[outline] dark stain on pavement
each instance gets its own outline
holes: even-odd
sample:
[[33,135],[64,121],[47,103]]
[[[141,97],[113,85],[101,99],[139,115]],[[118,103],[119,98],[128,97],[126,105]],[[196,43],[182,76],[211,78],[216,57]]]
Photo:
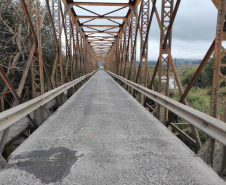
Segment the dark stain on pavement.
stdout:
[[19,161],[17,165],[20,170],[23,170],[34,175],[36,178],[40,179],[42,183],[48,184],[52,182],[56,182],[60,181],[70,173],[71,166],[77,161],[79,157],[83,157],[82,156],[76,156],[77,151],[74,151],[64,147],[60,147],[58,148],[54,148],[47,151],[46,150],[42,150],[23,153],[17,156],[15,159],[24,159],[24,161]]

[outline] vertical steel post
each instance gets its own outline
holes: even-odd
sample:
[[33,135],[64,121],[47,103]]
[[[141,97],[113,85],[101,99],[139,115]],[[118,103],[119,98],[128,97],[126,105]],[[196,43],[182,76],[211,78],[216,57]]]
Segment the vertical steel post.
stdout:
[[[41,37],[40,18],[40,5],[38,0],[34,0],[36,1],[28,1],[29,8],[28,9],[30,18],[32,23],[30,27],[31,30],[34,30],[35,34],[35,41],[37,38],[37,46],[35,52],[33,56],[33,59],[31,67],[32,83],[32,90],[33,98],[37,97],[38,96],[43,93],[44,93],[44,84],[43,65],[42,48],[41,41]],[[30,43],[34,42],[31,39],[30,38]],[[30,51],[31,49],[31,43],[30,45]]]
[[[172,0],[162,0],[162,6],[161,19],[161,23],[160,50],[159,60],[158,83],[158,92],[164,94],[165,96],[169,96],[169,88],[170,68],[170,62],[169,55],[167,54],[171,53],[171,41],[172,31],[171,31],[166,43],[166,45],[163,44],[165,39],[165,36],[167,32],[169,27],[169,23],[171,22],[174,1]],[[168,110],[162,107],[163,106],[158,106],[158,112],[159,120],[164,123],[168,120]]]
[[132,15],[131,19],[132,23],[131,21],[132,26],[131,31],[131,52],[130,63],[130,67],[129,72],[128,79],[135,82],[136,78],[136,38],[137,22],[137,14],[135,10]]
[[78,65],[77,54],[78,56],[77,51],[77,33],[76,24],[73,20],[72,24],[72,28],[73,44],[73,64],[74,62],[73,66],[74,74],[74,78],[78,78]]
[[[146,36],[148,33],[148,28],[149,18],[150,10],[149,12],[150,6],[150,1],[148,0],[142,0],[142,4],[143,10],[142,8],[141,23],[141,43],[140,56],[139,73],[139,78],[138,82],[145,87],[147,87],[147,80],[149,71],[148,60],[148,45],[147,43],[143,52],[143,46],[146,38]],[[142,97],[141,103],[143,104],[144,97]],[[142,54],[143,53],[143,56]]]
[[81,32],[80,35],[80,46],[81,60],[81,74],[83,77],[84,73],[84,38]]
[[120,60],[119,62],[120,58],[120,54],[119,51],[120,53],[119,46],[119,37],[118,35],[115,42],[116,42],[115,56],[116,55],[115,57],[116,59],[115,74],[119,75],[118,74],[119,64]]
[[[174,93],[176,93],[176,80],[174,76]],[[177,59],[175,59],[175,67],[177,67]]]
[[124,60],[123,77],[126,78],[128,77],[129,67],[129,55],[130,39],[130,30],[131,22],[129,19],[126,24],[125,31],[125,47],[124,51],[125,55]]
[[[222,59],[222,50],[221,52],[223,36],[225,28],[225,10],[226,6],[225,0],[219,0],[218,14],[217,23],[216,33],[215,46],[215,55],[214,59],[213,76],[212,92],[211,103],[211,110],[210,114],[214,117],[226,122],[226,107],[225,103],[226,97],[223,95],[226,93],[225,86],[225,80],[224,80],[226,75],[222,74],[222,69],[226,68],[225,67],[225,63],[224,65],[221,60]],[[217,167],[219,165],[216,165],[216,172],[217,171],[219,175],[223,175],[224,172],[226,167],[226,163],[224,158],[226,158],[226,147],[217,142],[215,143],[214,139],[210,138],[209,141],[209,154],[210,158],[208,162],[214,167],[214,150],[216,145],[219,145],[218,148],[220,147],[221,148],[219,152],[221,153],[222,163],[220,167]],[[224,54],[223,54],[224,57],[226,55]]]
[[125,30],[123,30],[122,37],[123,41],[122,39],[122,52],[121,67],[121,76],[125,75],[124,74],[125,61],[126,55],[126,51],[125,53],[126,47],[126,30],[127,24],[125,27]]
[[76,34],[77,40],[77,54],[78,60],[77,58],[78,62],[78,77],[80,77],[82,72],[80,71],[82,70],[81,67],[81,59],[82,61],[81,56],[82,58],[81,49],[81,42],[80,31],[78,27],[76,27],[77,29],[77,34],[76,32],[77,36]]
[[38,48],[38,53],[39,75],[40,76],[39,83],[39,87],[42,95],[45,92],[44,87],[44,80],[43,67],[44,69],[43,62],[42,46],[41,35],[41,27],[40,23],[41,19],[40,7],[40,3],[39,0],[37,0],[36,3],[36,8],[37,24],[37,32]]
[[[53,0],[52,3],[52,12],[54,27],[56,34],[58,44],[56,44],[55,49],[55,64],[56,66],[52,73],[52,79],[53,79],[55,75],[55,85],[56,87],[64,83],[64,74],[62,56],[62,43],[61,39],[62,31],[62,25],[60,13],[60,6],[61,0]],[[58,84],[59,82],[59,85]]]
[[66,71],[65,73],[67,81],[69,81],[72,77],[71,68],[72,70],[72,65],[71,48],[71,13],[70,15],[71,11],[71,7],[70,5],[66,5],[68,6],[64,8],[68,8],[67,9],[65,20],[65,26],[66,32],[65,34],[66,38],[65,36],[66,46]]
[[83,40],[84,48],[84,52],[83,50],[84,54],[84,74],[87,74],[88,66],[88,47],[87,49],[88,45],[87,41],[88,43],[87,36],[84,36],[84,42]]
[[124,49],[125,43],[124,45],[125,41],[125,36],[123,31],[121,34],[121,44],[120,59],[119,74],[121,77],[123,74],[123,69],[124,55]]

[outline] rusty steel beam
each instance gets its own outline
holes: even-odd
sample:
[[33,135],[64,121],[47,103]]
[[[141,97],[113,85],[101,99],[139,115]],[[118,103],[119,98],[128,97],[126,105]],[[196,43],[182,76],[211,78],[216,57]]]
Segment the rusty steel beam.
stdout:
[[[123,67],[125,55],[125,41],[126,39],[125,34],[126,33],[122,33],[121,40],[121,52],[120,63],[120,67],[119,71],[121,73],[119,73],[121,77],[123,74]],[[125,30],[123,31],[125,32]]]
[[37,33],[38,45],[37,49],[38,53],[38,57],[39,73],[40,77],[39,82],[41,93],[42,95],[45,91],[44,86],[44,76],[43,72],[44,66],[43,67],[44,60],[43,62],[42,46],[41,32],[40,28],[41,28],[40,22],[40,18],[41,18],[39,14],[40,10],[40,4],[39,0],[36,0],[36,11],[37,21],[36,25],[37,23],[36,35]]
[[47,9],[49,14],[50,20],[51,25],[53,30],[53,35],[55,42],[57,45],[58,48],[59,46],[58,45],[58,41],[56,33],[56,31],[53,18],[51,12],[49,2],[49,0],[46,0]]
[[[55,48],[55,52],[54,67],[53,66],[51,77],[52,81],[53,81],[55,76],[55,87],[59,86],[58,85],[58,82],[60,82],[60,84],[63,84],[65,79],[64,78],[64,73],[62,57],[62,46],[61,39],[63,28],[63,21],[60,21],[61,17],[60,6],[60,0],[53,0],[52,4],[53,20],[55,29],[55,33],[57,37],[57,41],[56,42],[58,46],[58,47]],[[66,15],[66,10],[62,18],[64,21],[64,19]]]
[[213,76],[213,81],[211,105],[211,116],[216,117],[217,117],[218,105],[219,101],[218,92],[219,94],[220,84],[221,82],[219,81],[221,76],[222,76],[220,69],[222,67],[221,64],[221,51],[223,35],[224,22],[225,18],[225,0],[219,0],[218,17],[216,34],[215,49],[215,58]]
[[145,39],[142,50],[142,55],[146,54],[145,53],[145,46],[147,45],[149,33],[152,21],[153,17],[153,15],[155,11],[156,1],[158,0],[154,0],[152,8],[151,13],[148,24],[147,29],[147,31]]
[[102,43],[100,42],[90,42],[91,41],[87,42],[91,45],[89,46],[111,46],[115,43],[113,42],[106,42]]
[[115,67],[115,73],[118,74],[119,60],[119,53],[120,55],[119,50],[119,37],[117,37],[116,42],[115,40],[115,44],[114,42],[116,48],[115,49],[115,61],[116,59],[115,64],[116,62]]
[[78,57],[77,43],[78,41],[77,40],[76,33],[77,35],[76,24],[72,19],[72,30],[73,46],[73,67],[74,79],[78,78],[78,64],[77,55]]
[[116,12],[125,8],[127,7],[122,7],[120,8],[107,13],[106,13],[101,16],[105,16]]
[[117,19],[126,20],[127,18],[126,17],[116,16],[75,16],[75,19],[78,19],[76,20],[81,19]]
[[[66,32],[66,25],[65,24],[66,20],[65,20],[67,15],[67,11],[68,12],[66,7],[64,10],[64,14],[63,11],[61,4],[60,5],[60,11],[62,19],[62,25],[61,25],[64,30],[65,34]],[[67,37],[65,37],[66,45],[66,47],[68,47],[67,44],[68,46],[68,41]]]
[[[94,12],[86,8],[82,7],[78,5],[75,5],[78,7],[84,10],[89,12],[90,13],[94,14],[98,16],[100,16],[100,14]],[[68,5],[70,5],[69,3]]]
[[[71,35],[72,28],[71,27],[72,25],[70,13],[71,7],[69,4],[67,7],[64,7],[68,10],[67,11],[65,19],[65,24],[64,22],[66,30],[65,31],[65,35],[67,39],[66,56],[66,71],[65,69],[66,77],[67,81],[72,80],[73,80],[72,65],[72,59],[71,44],[72,46],[71,41],[72,41],[71,38],[72,33]],[[70,76],[68,73],[70,70]]]
[[102,41],[98,42],[91,42],[89,39],[88,43],[92,46],[95,46],[98,45],[96,46],[105,45],[103,46],[108,45],[112,45],[116,42],[100,42]]
[[[95,28],[89,27],[87,28],[97,31],[102,31],[100,30]],[[84,31],[85,33],[85,30]]]
[[113,46],[104,47],[100,46],[93,46],[95,47],[91,47],[94,51],[98,49],[111,49]]
[[[106,32],[106,31],[114,29],[115,28],[106,28],[108,29],[100,30],[101,31]],[[120,30],[120,29],[119,28],[119,30]]]
[[[137,12],[136,9],[133,13],[133,16],[131,18],[131,28],[130,33],[131,31],[131,39],[130,37],[131,43],[131,51],[132,53],[130,57],[130,65],[128,77],[127,79],[132,80],[130,81],[135,81],[136,77],[136,48],[137,32],[138,27],[137,24]],[[127,87],[128,89],[128,86]]]
[[167,30],[167,33],[166,33],[163,45],[163,47],[166,45],[167,41],[169,38],[171,34],[172,28],[175,18],[177,14],[177,13],[181,0],[177,0],[175,7],[173,12],[172,17],[170,21],[170,23]]
[[84,31],[84,33],[91,33],[95,34],[98,33],[111,34],[119,34],[119,32],[111,32],[97,31]]
[[[213,76],[212,89],[211,100],[211,104],[210,115],[213,117],[218,118],[225,122],[226,122],[226,109],[224,104],[225,104],[226,97],[221,95],[221,94],[225,94],[226,90],[222,88],[222,84],[224,84],[224,80],[222,80],[222,78],[224,79],[225,77],[221,70],[225,69],[225,65],[221,62],[222,57],[222,53],[221,51],[222,47],[222,43],[224,31],[225,19],[226,14],[225,12],[226,4],[225,0],[219,0],[217,23],[216,33],[215,44],[215,53],[214,57]],[[209,155],[209,161],[211,166],[214,167],[214,159],[215,143],[219,142],[211,138],[209,138],[210,142],[209,144],[210,149],[208,153]],[[221,169],[217,171],[218,174],[222,176],[224,173],[226,163],[224,159]],[[226,155],[226,147],[220,147],[219,151],[218,151],[225,159]],[[218,113],[220,109],[224,113]]]
[[121,24],[113,20],[109,19],[106,19],[116,24],[120,25]]
[[88,20],[82,23],[83,24],[90,22],[96,19],[91,19],[89,20]]
[[77,69],[78,73],[78,77],[82,76],[81,75],[81,52],[80,48],[81,42],[80,34],[81,34],[79,29],[78,22],[75,22],[76,26],[76,38],[77,42],[76,49],[78,53],[77,52],[77,57],[78,63],[77,61],[78,65],[78,71]]
[[[147,87],[147,81],[148,77],[150,74],[148,64],[148,44],[144,45],[145,39],[147,35],[148,38],[147,32],[148,30],[149,15],[150,11],[149,13],[150,4],[149,0],[143,0],[141,1],[142,5],[141,24],[141,34],[140,57],[140,61],[136,78],[136,82],[143,85],[145,87]],[[144,104],[144,97],[142,97],[140,96],[139,98],[142,104],[143,106]],[[143,45],[146,46],[144,48]],[[141,54],[144,53],[143,55]]]
[[[164,40],[168,30],[169,30],[169,24],[172,20],[172,16],[173,10],[174,0],[167,0],[169,1],[162,0],[161,20],[160,39],[160,46],[159,57],[158,84],[158,92],[163,94],[168,97],[169,95],[169,88],[170,68],[170,58],[169,54],[171,54],[171,38],[172,32],[170,29],[170,35],[168,39],[167,40],[167,47],[163,45]],[[168,110],[161,106],[158,106],[158,110],[159,120],[163,123],[165,124],[168,119]]]
[[133,5],[132,4],[124,3],[110,3],[94,2],[69,2],[68,4],[75,6],[79,5],[86,6],[117,6],[128,7],[133,8]]
[[[98,40],[98,38],[95,39],[94,40],[90,40],[90,39],[88,40],[89,44],[98,44],[99,43],[103,45],[103,44],[114,44],[115,43],[115,40],[102,40],[102,39]],[[97,40],[96,40],[97,39]]]
[[213,3],[218,10],[219,4],[219,0],[212,0]]
[[99,47],[104,46],[109,47],[114,45],[111,43],[106,43],[102,44],[102,43],[99,44],[89,43],[90,45],[90,47]]
[[32,33],[34,39],[37,44],[37,39],[35,31],[31,20],[30,14],[29,14],[27,6],[24,0],[21,0],[22,5],[27,18],[28,23]]
[[87,42],[91,45],[89,46],[111,46],[115,43],[113,42],[89,42],[91,41]]
[[33,45],[32,45],[28,59],[26,63],[25,69],[21,78],[19,86],[17,92],[18,96],[21,96],[23,88],[24,88],[24,86],[29,70],[29,69],[31,65],[33,56],[35,51],[36,45],[34,42]]
[[95,52],[97,49],[111,49],[111,47],[93,47],[91,48],[94,49]]
[[[89,38],[98,38],[109,39],[116,38],[116,36],[86,36]],[[107,40],[110,41],[114,41],[112,40]]]
[[[155,13],[158,24],[160,29],[161,29],[161,21],[157,10],[155,6]],[[154,1],[154,0],[151,0],[153,5]]]
[[[104,50],[98,49],[93,52],[98,52],[98,51],[104,54],[106,53],[110,50]],[[103,53],[104,51],[105,53]]]
[[[136,27],[135,38],[134,45],[136,46],[137,44],[137,37],[138,31],[140,24],[140,20],[142,12],[143,4],[140,5],[139,15],[137,19],[137,23]],[[133,57],[136,56],[134,55],[136,51],[136,48],[135,46],[132,51],[132,55],[132,59],[135,59]]]
[[[129,54],[130,40],[131,34],[132,24],[132,20],[129,20],[129,21],[126,27],[125,34],[125,51],[124,66],[123,77],[127,78],[128,79],[128,76],[126,73],[130,74],[129,73]],[[125,76],[127,75],[127,77]]]
[[87,25],[81,24],[80,26],[81,28],[85,27],[89,27],[87,28],[92,27],[101,27],[99,28],[104,27],[109,28],[107,27],[112,28],[122,28],[122,25]]

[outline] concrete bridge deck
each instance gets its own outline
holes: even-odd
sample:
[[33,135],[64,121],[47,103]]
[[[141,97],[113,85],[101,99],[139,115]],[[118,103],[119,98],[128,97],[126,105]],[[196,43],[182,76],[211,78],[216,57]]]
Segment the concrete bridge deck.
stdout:
[[125,185],[157,184],[212,185],[220,185],[225,183],[220,177],[177,138],[110,77],[106,72],[100,70],[40,127],[21,145],[12,153],[9,161],[10,165],[0,173],[0,185],[23,184],[23,185],[50,184],[58,184],[69,185],[73,184],[84,185],[104,185],[108,184]]

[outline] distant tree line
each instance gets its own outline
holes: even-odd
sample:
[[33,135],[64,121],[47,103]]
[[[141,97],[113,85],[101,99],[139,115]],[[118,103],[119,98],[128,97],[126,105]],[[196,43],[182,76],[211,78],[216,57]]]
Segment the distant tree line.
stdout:
[[[211,57],[205,66],[203,70],[194,84],[194,86],[202,88],[210,87],[212,86],[213,74],[214,57]],[[182,81],[182,85],[185,86],[189,84],[197,69],[198,68],[191,67],[189,67],[184,70],[183,71],[181,75]],[[226,70],[225,68],[221,68],[220,70],[223,75],[226,75]],[[226,64],[226,57],[224,57],[221,61],[222,64]]]

